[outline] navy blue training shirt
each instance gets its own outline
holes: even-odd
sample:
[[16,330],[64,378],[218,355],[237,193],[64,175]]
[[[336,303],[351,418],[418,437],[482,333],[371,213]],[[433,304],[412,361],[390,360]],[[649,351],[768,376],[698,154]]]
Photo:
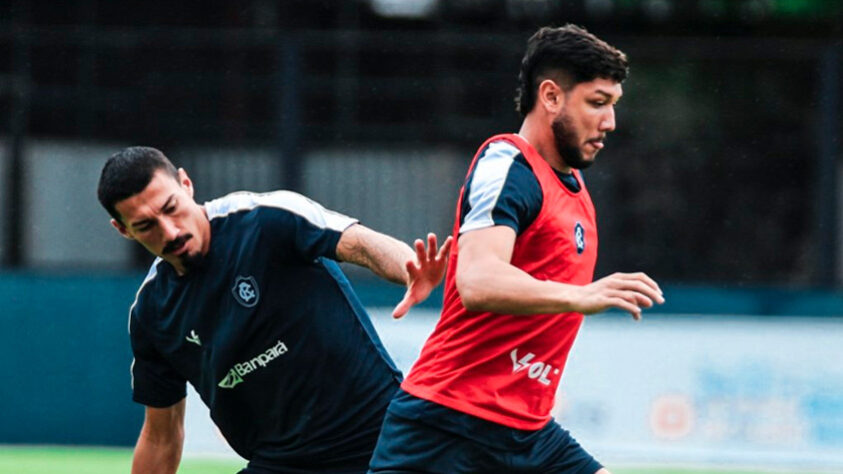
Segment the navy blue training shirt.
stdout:
[[231,446],[255,468],[310,467],[318,471],[320,465],[343,465],[344,460],[367,459],[373,449],[386,408],[402,377],[383,347],[367,315],[336,263],[336,247],[343,230],[357,222],[293,192],[280,191],[266,194],[235,193],[204,204],[211,226],[210,250],[200,265],[181,277],[162,259],[155,260],[130,311],[130,337],[135,358],[132,367],[134,401],[151,407],[168,407],[186,397],[186,382],[191,383],[208,407],[212,418]]

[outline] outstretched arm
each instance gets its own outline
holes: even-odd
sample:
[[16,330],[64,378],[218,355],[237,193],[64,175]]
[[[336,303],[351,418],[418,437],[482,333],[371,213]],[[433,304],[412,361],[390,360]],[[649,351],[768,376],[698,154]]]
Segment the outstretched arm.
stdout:
[[143,426],[135,448],[132,466],[132,474],[154,473],[175,474],[178,468],[182,452],[184,434],[183,425],[185,406],[185,398],[168,408],[159,408],[147,407]]
[[342,234],[337,246],[337,255],[340,260],[357,264],[368,268],[377,275],[387,280],[408,286],[403,300],[393,310],[393,317],[400,318],[414,305],[424,300],[441,281],[445,272],[452,237],[447,238],[441,248],[437,248],[437,240],[435,234],[429,234],[427,238],[427,249],[421,239],[414,241],[415,252],[408,245],[389,236],[374,231],[359,224],[355,224],[346,229]]
[[598,313],[615,307],[628,312],[636,319],[640,319],[642,309],[665,301],[656,282],[643,273],[626,274],[617,273],[583,286],[537,280],[527,273],[510,264],[516,236],[515,231],[508,226],[495,226],[467,232],[459,237],[459,258],[456,271],[456,285],[464,305],[468,310],[515,314],[531,314],[558,313],[574,311],[586,314]]

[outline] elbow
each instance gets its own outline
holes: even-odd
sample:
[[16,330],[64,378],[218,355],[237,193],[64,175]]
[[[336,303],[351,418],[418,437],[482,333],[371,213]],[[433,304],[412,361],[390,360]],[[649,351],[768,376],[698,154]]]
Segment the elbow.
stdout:
[[460,275],[458,272],[456,279],[456,286],[463,306],[469,311],[483,311],[485,308],[483,304],[485,300],[482,283],[470,275]]

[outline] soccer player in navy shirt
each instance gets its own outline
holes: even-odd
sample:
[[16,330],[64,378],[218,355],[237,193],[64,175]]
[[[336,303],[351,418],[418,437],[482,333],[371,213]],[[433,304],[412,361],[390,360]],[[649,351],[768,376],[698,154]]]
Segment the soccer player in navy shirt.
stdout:
[[335,260],[363,265],[385,279],[407,285],[405,296],[393,312],[399,318],[414,304],[426,298],[444,275],[450,238],[438,249],[435,235],[428,235],[427,246],[417,239],[414,252],[408,245],[371,230],[296,193],[283,191],[261,194],[238,192],[200,205],[193,200],[194,186],[184,170],[175,168],[159,149],[132,146],[112,156],[102,170],[97,197],[112,217],[111,223],[122,236],[137,241],[156,257],[130,309],[129,327],[133,352],[132,377],[133,400],[146,406],[145,420],[134,453],[132,473],[176,473],[182,452],[186,383],[193,385],[231,447],[250,462],[241,473],[365,473],[388,404],[401,381],[401,374],[387,354],[363,308]]

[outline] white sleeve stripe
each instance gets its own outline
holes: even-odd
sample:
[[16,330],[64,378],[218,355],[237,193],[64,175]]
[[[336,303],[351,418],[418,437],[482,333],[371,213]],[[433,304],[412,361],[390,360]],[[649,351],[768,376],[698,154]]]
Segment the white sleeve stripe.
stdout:
[[133,357],[130,367],[131,382],[131,389],[134,391],[135,382],[134,377],[134,369],[136,361],[137,360]]
[[153,262],[144,280],[137,291],[134,301],[129,309],[129,316],[128,331],[131,335],[131,316],[134,309],[138,302],[139,296],[145,286],[154,279],[157,275],[157,265],[163,261],[159,256]]
[[492,214],[505,184],[510,169],[516,156],[520,153],[518,149],[508,142],[500,141],[491,144],[477,162],[471,182],[468,196],[463,198],[468,200],[470,208],[458,232],[462,233],[472,230],[495,226]]
[[291,212],[303,218],[316,227],[333,230],[341,232],[358,221],[335,211],[328,210],[314,201],[298,193],[283,190],[259,194],[248,192],[236,192],[204,204],[210,220],[238,212],[251,210],[261,206],[277,208]]
[[[154,279],[157,275],[157,265],[163,261],[159,256],[153,262],[145,278],[136,293],[135,299],[129,310],[128,331],[131,336],[131,316],[134,309],[137,304],[140,294],[146,285]],[[135,386],[134,369],[136,360],[133,356],[132,362],[130,366],[131,388],[133,391]]]

